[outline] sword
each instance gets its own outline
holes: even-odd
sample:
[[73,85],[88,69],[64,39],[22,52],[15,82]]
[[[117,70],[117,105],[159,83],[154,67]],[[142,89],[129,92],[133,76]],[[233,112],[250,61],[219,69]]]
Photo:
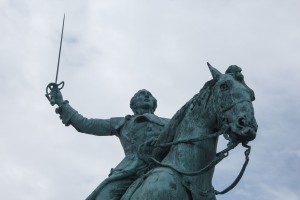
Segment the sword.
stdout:
[[62,43],[64,27],[65,15],[64,13],[62,29],[61,34],[61,38],[60,42],[59,51],[57,67],[55,80],[54,84],[53,82],[48,84],[46,88],[46,95],[45,93],[46,98],[50,101],[50,103],[52,106],[55,105],[56,95],[57,91],[62,89],[64,86],[64,81],[60,82],[62,83],[57,84],[58,75],[59,69],[60,59]]

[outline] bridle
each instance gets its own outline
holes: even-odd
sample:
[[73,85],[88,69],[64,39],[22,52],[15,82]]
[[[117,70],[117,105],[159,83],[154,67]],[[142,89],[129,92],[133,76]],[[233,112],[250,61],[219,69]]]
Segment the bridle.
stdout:
[[[140,154],[140,147],[138,153],[139,157],[146,162],[149,163],[150,158],[150,165],[154,163],[159,166],[169,168],[174,171],[181,175],[190,176],[196,176],[205,173],[213,168],[225,158],[229,156],[229,151],[235,148],[240,142],[232,138],[228,132],[228,128],[226,125],[222,130],[208,135],[204,135],[194,138],[188,139],[184,139],[154,146],[155,147],[162,148],[174,146],[180,144],[191,144],[210,139],[218,137],[223,134],[225,139],[229,140],[226,148],[221,151],[217,153],[215,159],[211,161],[208,165],[201,169],[197,171],[190,172],[186,172],[176,169],[173,165],[164,164],[157,160],[153,157],[149,157],[145,159],[145,156]],[[228,187],[221,191],[215,190],[214,188],[214,193],[217,195],[226,193],[232,189],[238,184],[242,177],[244,173],[249,162],[249,157],[251,150],[251,146],[247,145],[247,142],[241,142],[242,146],[246,148],[244,153],[245,157],[245,161],[238,175],[232,183]],[[226,109],[223,109],[222,113],[226,112],[230,110],[238,104],[246,101],[252,103],[248,100],[241,100],[230,106]]]

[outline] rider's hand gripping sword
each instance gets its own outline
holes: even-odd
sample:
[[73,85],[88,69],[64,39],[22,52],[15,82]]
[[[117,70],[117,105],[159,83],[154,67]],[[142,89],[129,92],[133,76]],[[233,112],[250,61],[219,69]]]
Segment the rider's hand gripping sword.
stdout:
[[46,88],[46,93],[45,95],[50,102],[50,103],[52,106],[55,105],[56,101],[56,97],[57,91],[62,89],[64,86],[64,81],[60,82],[62,83],[57,84],[58,75],[59,69],[60,59],[62,43],[64,27],[65,16],[64,14],[63,21],[61,36],[59,51],[58,61],[56,75],[55,82],[49,83]]

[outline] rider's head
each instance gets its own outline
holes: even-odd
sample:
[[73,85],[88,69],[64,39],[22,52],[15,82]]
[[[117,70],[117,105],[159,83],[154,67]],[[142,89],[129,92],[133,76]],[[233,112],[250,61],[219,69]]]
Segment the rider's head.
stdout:
[[154,112],[156,109],[157,105],[157,101],[152,95],[150,92],[144,89],[140,90],[131,98],[130,104],[130,107],[134,113],[135,114],[154,113]]

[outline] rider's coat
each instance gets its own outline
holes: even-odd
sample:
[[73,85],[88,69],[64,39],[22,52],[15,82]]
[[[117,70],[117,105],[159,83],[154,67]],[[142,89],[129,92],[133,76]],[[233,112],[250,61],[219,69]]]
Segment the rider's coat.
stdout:
[[[139,175],[144,173],[147,169],[147,165],[138,157],[137,152],[139,146],[148,140],[152,139],[156,139],[165,126],[169,121],[169,119],[157,117],[156,115],[150,113],[146,113],[142,115],[138,115],[122,117],[118,117],[109,119],[88,119],[82,116],[67,103],[58,108],[56,113],[60,114],[62,121],[66,126],[71,125],[78,131],[83,133],[96,135],[99,136],[114,135],[119,138],[124,150],[125,156],[123,160],[113,169],[111,171],[109,177],[102,182],[86,200],[94,200],[104,187],[113,187],[116,182],[127,179],[126,186],[122,185],[125,191],[121,191],[121,193],[125,192],[127,188]],[[114,196],[109,198],[114,199]],[[115,195],[121,195],[120,193]],[[109,183],[113,182],[113,184]]]

